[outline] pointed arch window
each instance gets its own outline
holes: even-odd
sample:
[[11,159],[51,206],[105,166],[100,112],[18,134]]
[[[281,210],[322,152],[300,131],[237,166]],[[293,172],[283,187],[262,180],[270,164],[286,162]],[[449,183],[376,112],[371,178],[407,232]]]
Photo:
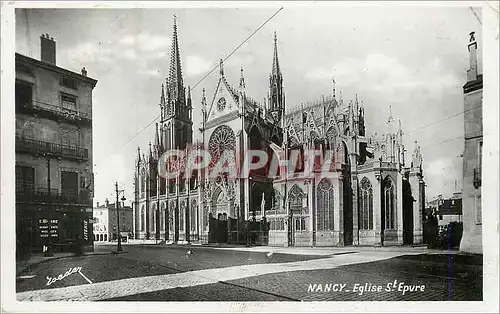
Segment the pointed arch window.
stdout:
[[184,231],[185,229],[185,215],[186,205],[186,201],[184,200],[181,205],[180,207],[179,214],[179,231]]
[[317,186],[317,231],[334,231],[334,221],[333,216],[334,210],[334,206],[333,187],[329,180],[323,178]]
[[173,202],[171,202],[168,210],[169,210],[168,216],[169,220],[169,232],[172,233],[174,232],[174,221],[175,203]]
[[162,202],[160,214],[160,229],[161,231],[165,231],[165,225],[166,207],[166,203],[164,202]]
[[273,209],[274,213],[279,214],[287,213],[285,211],[284,205],[283,207],[281,204],[281,200],[282,196],[280,192],[276,189],[274,189],[274,194],[272,195],[273,199],[272,198],[273,204]]
[[153,204],[152,209],[150,212],[149,223],[150,221],[149,227],[150,225],[150,232],[154,232],[156,229],[155,219],[156,209],[156,204]]
[[144,211],[145,213],[144,205],[142,205],[141,210],[141,229],[139,230],[144,231],[145,229],[145,223],[144,216],[145,218]]
[[190,229],[192,233],[195,233],[197,228],[197,205],[196,201],[193,201],[192,205],[191,203],[190,220]]
[[142,169],[141,174],[141,179],[140,177],[141,183],[141,189],[140,187],[141,193],[141,198],[144,198],[145,196],[145,190],[146,178],[145,171],[146,170]]
[[304,194],[301,188],[296,185],[294,185],[291,189],[289,193],[289,210],[295,214],[302,214],[303,210],[303,204]]
[[395,197],[395,192],[394,184],[391,178],[387,177],[384,181],[384,199],[385,221],[385,229],[389,229],[392,230],[396,228],[396,224]]
[[373,230],[373,188],[371,183],[368,178],[364,177],[361,181],[360,208],[360,216],[359,220],[360,224],[360,230]]

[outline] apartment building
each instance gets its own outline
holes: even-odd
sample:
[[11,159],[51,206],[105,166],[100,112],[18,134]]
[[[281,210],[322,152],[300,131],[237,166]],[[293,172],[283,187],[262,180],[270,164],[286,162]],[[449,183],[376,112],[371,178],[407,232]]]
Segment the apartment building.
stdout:
[[46,33],[40,37],[41,51],[40,60],[16,53],[15,58],[16,81],[15,85],[16,153],[16,230],[18,251],[40,251],[44,246],[51,250],[69,250],[77,242],[87,250],[93,250],[92,219],[93,188],[92,135],[92,92],[98,80],[88,77],[85,67],[78,73],[56,66],[56,42]]

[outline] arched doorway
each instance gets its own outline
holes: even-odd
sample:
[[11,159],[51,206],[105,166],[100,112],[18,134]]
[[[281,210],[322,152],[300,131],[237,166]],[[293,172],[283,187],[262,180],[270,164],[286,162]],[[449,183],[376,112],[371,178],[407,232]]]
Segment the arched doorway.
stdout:
[[402,183],[403,195],[403,244],[413,244],[413,231],[414,227],[413,220],[413,204],[414,200],[412,194],[411,187],[408,179],[404,179]]
[[225,194],[219,186],[212,195],[211,211],[209,215],[209,242],[222,243],[227,243],[228,237],[228,223],[229,213],[228,202]]

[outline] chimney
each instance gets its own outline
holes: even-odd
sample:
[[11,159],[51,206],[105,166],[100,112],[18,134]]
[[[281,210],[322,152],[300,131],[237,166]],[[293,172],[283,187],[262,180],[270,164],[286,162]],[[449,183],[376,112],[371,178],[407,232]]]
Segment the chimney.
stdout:
[[105,203],[107,208],[109,205],[109,200],[106,198]]
[[467,72],[467,80],[468,82],[472,81],[477,80],[477,49],[477,43],[475,37],[475,33],[474,31],[469,34],[470,35],[469,46],[468,44],[470,66],[469,70]]
[[56,65],[56,44],[53,38],[49,37],[49,35],[47,34],[42,34],[40,38],[41,46],[41,61],[42,61]]
[[81,71],[82,76],[88,77],[87,76],[87,71],[84,66]]

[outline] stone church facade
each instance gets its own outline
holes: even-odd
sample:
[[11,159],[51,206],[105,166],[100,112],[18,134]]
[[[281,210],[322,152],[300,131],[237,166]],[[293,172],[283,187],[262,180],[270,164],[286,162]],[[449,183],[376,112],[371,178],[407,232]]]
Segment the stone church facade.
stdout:
[[[161,120],[156,129],[154,143],[149,145],[149,153],[143,154],[139,149],[135,165],[135,233],[137,238],[161,239],[177,242],[241,242],[249,221],[260,222],[265,226],[265,244],[277,246],[401,245],[422,243],[422,215],[425,202],[421,154],[416,142],[411,161],[407,165],[401,124],[391,116],[387,120],[385,132],[368,136],[364,121],[365,111],[362,101],[346,101],[336,95],[334,81],[332,95],[289,110],[285,100],[284,80],[280,68],[276,34],[275,33],[268,96],[264,103],[257,102],[247,94],[243,69],[239,83],[236,87],[226,80],[224,65],[221,59],[217,87],[213,92],[202,90],[202,119],[199,140],[193,142],[192,102],[190,88],[184,88],[181,68],[177,27],[174,21],[172,49],[169,75],[160,97]],[[158,174],[158,162],[163,153],[174,149],[187,151],[202,149],[209,152],[212,159],[211,165],[224,154],[232,157],[239,175],[229,176],[226,172],[213,177],[210,166],[188,175],[167,179]],[[250,151],[261,151],[271,158],[263,167],[254,170],[243,157]],[[273,162],[283,157],[288,160],[290,156],[297,156],[297,162],[287,170],[280,164],[275,174],[271,170]],[[331,160],[327,175],[318,167],[317,160]],[[307,152],[312,151],[320,152],[317,157],[308,157]]]

